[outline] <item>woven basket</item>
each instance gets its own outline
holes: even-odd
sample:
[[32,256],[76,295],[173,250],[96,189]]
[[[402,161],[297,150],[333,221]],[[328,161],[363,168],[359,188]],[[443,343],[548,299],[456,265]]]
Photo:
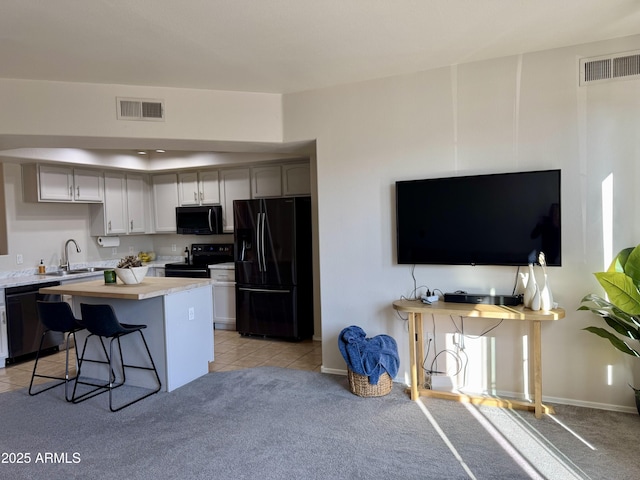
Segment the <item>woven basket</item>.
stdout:
[[385,372],[379,377],[378,385],[371,385],[367,376],[361,375],[353,372],[352,370],[348,369],[348,376],[350,391],[354,394],[363,397],[374,397],[387,395],[391,391],[393,382],[389,374]]

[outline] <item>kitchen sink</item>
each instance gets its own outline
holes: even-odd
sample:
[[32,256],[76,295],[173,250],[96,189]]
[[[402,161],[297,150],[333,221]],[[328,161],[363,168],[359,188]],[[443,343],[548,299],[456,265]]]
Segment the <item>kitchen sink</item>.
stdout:
[[62,270],[51,272],[44,273],[47,276],[58,276],[56,277],[68,276],[76,274],[96,272],[114,269],[111,267],[84,267],[86,268],[81,268],[69,270]]

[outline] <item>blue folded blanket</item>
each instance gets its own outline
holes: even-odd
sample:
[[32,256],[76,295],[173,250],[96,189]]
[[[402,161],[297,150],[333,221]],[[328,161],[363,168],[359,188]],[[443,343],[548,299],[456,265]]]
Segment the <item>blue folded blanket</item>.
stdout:
[[380,375],[386,371],[392,379],[396,377],[399,367],[399,360],[396,341],[388,335],[378,335],[372,338],[366,338],[366,334],[359,326],[351,326],[342,330],[338,340],[339,348],[349,368],[355,373],[369,377],[369,384],[377,385]]

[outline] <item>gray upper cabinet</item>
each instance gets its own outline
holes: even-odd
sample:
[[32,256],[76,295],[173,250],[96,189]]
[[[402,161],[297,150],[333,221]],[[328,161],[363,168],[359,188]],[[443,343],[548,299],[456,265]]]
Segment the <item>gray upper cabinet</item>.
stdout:
[[177,175],[174,173],[167,174],[157,174],[152,176],[152,182],[154,217],[154,231],[158,233],[177,233],[175,208],[179,205]]
[[251,184],[252,190],[251,194],[253,198],[278,197],[282,196],[282,180],[281,165],[270,165],[268,166],[259,166],[251,168]]
[[179,201],[181,206],[206,205],[221,204],[219,181],[219,174],[218,170],[204,170],[205,171],[179,173],[178,177],[178,185]]
[[98,203],[103,201],[103,179],[102,172],[98,170],[85,169],[66,166],[39,164],[27,164],[22,167],[23,181],[23,192],[25,201],[50,202],[59,202]]
[[283,196],[310,195],[311,191],[310,172],[310,166],[308,161],[304,163],[286,164],[282,166],[282,174]]
[[91,206],[91,225],[90,234],[94,236],[129,234],[139,234],[148,232],[149,214],[150,206],[148,200],[147,176],[143,174],[126,174],[119,172],[106,172],[104,176],[105,186],[105,199],[103,204]]
[[251,195],[250,168],[240,168],[238,169],[222,170],[220,174],[220,181],[223,200],[223,231],[229,233],[233,232],[234,223],[233,212],[233,200],[250,199]]

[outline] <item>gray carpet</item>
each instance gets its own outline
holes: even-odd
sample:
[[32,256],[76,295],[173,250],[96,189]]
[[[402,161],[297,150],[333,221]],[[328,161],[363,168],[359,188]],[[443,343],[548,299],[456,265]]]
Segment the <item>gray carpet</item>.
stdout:
[[[23,479],[43,478],[148,479],[381,479],[399,478],[446,479],[610,478],[623,479],[638,478],[638,464],[634,440],[640,421],[638,416],[559,406],[557,418],[568,425],[564,426],[547,417],[537,421],[530,413],[467,406],[443,400],[422,399],[425,409],[410,401],[398,383],[387,397],[361,398],[349,393],[346,377],[276,368],[257,368],[207,375],[171,393],[159,393],[117,413],[109,413],[105,394],[76,405],[64,402],[61,387],[31,398],[25,390],[0,394],[0,460],[12,461],[8,453],[30,453],[29,464],[0,463],[0,478]],[[135,390],[122,388],[120,394],[131,395]]]

